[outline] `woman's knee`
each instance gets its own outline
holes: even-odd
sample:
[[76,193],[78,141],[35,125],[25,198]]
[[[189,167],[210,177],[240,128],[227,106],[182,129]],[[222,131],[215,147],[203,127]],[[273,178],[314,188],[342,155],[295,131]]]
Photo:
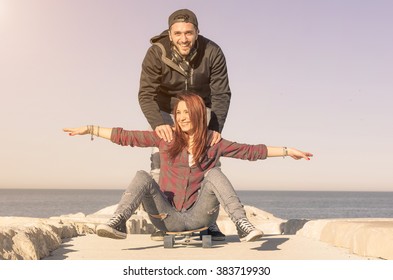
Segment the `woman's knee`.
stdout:
[[218,176],[225,176],[221,169],[222,168],[216,167],[215,167],[211,169],[205,174],[205,178],[213,177]]
[[147,172],[143,170],[139,170],[138,172],[137,170],[135,177],[146,180],[146,181],[150,181],[152,179],[151,175]]
[[149,185],[150,183],[153,179],[150,174],[145,171],[141,170],[142,171],[137,171],[134,177],[131,182],[128,186],[126,190],[126,192],[130,192],[136,188],[139,188],[143,186]]
[[208,171],[205,175],[205,180],[206,180],[213,183],[213,184],[226,182],[224,183],[229,183],[229,181],[225,174],[222,172],[221,168],[215,167]]

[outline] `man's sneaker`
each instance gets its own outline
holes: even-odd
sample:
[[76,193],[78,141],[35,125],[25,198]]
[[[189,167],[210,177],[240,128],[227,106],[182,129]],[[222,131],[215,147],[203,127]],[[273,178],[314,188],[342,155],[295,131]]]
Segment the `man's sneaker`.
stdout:
[[113,216],[106,224],[98,225],[96,229],[97,236],[115,239],[126,239],[127,235],[126,226],[126,220],[122,213],[117,215]]
[[246,218],[241,218],[243,219],[240,219],[235,223],[240,240],[243,241],[250,242],[258,240],[263,237],[263,232],[251,224]]
[[155,231],[155,232],[151,234],[150,238],[152,239],[150,240],[157,241],[162,241],[164,240],[165,232],[160,230],[159,230]]
[[226,236],[221,232],[216,223],[215,223],[210,226],[209,227],[207,231],[208,235],[211,235],[212,239],[212,241],[225,241]]

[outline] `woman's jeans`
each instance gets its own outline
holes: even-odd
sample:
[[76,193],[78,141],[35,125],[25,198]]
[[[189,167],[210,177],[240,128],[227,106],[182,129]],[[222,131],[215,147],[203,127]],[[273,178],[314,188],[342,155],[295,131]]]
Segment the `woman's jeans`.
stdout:
[[198,229],[209,226],[215,222],[218,216],[220,204],[221,204],[233,222],[246,217],[245,211],[233,187],[229,181],[219,168],[213,168],[206,174],[200,190],[197,200],[192,207],[186,210],[179,211],[172,205],[161,191],[158,185],[148,172],[142,171],[138,171],[123,195],[118,205],[115,215],[122,214],[128,219],[139,206],[142,203],[145,210],[149,215],[150,219],[154,226],[163,231],[181,231]]

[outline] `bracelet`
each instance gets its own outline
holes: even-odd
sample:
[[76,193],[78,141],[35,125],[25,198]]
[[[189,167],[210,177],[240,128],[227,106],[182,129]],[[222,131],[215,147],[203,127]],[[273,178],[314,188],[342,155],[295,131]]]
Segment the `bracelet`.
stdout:
[[288,156],[288,151],[287,147],[283,147],[283,158],[285,158],[285,156]]
[[[90,132],[91,140],[92,142],[94,139],[94,125],[87,125],[87,129],[89,134]],[[99,131],[100,127],[98,125],[97,127],[97,135],[99,138]]]

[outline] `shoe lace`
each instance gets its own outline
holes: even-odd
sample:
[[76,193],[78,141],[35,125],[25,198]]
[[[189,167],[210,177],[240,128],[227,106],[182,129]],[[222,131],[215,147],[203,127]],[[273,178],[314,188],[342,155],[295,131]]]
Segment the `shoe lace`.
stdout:
[[240,220],[236,223],[238,229],[242,230],[244,232],[248,233],[255,229],[255,227],[246,219],[244,218]]
[[107,224],[112,227],[118,226],[124,219],[124,216],[121,214],[117,214],[119,215],[116,215],[110,218],[110,219]]

